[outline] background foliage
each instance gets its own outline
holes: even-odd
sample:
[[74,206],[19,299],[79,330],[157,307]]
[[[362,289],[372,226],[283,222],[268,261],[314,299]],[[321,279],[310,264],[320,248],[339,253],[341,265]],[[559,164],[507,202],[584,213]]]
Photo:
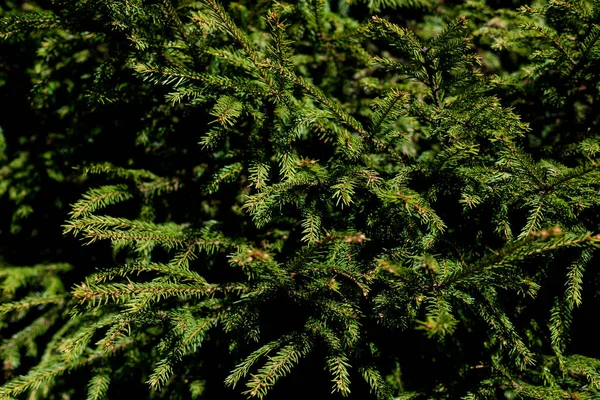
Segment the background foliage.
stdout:
[[127,388],[146,398],[291,398],[313,396],[391,399],[597,398],[600,390],[600,355],[597,338],[599,212],[600,3],[596,1],[451,1],[403,0],[369,1],[228,2],[179,0],[5,1],[0,6],[0,357],[3,361],[0,398],[116,398]]

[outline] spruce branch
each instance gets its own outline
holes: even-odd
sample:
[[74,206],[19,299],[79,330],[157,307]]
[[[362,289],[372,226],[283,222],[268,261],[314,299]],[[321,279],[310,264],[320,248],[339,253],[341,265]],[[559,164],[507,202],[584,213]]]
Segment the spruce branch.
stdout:
[[9,313],[14,312],[21,312],[26,311],[34,307],[44,306],[52,304],[60,306],[66,302],[67,296],[65,295],[56,295],[52,296],[29,296],[22,299],[22,300],[10,302],[0,303],[0,315]]
[[289,374],[294,366],[299,362],[301,357],[305,356],[311,350],[311,341],[306,337],[298,339],[298,342],[294,341],[279,350],[276,355],[270,358],[266,364],[258,370],[246,384],[247,389],[244,393],[250,398],[258,397],[260,399],[264,398],[268,392],[275,384],[281,378]]
[[[0,388],[0,397],[9,398],[21,394],[28,390],[36,391],[50,385],[53,380],[67,372],[92,364],[97,360],[101,358],[106,358],[106,354],[102,351],[96,351],[87,357],[78,360],[72,363],[54,362],[49,362],[34,368],[26,375],[13,379]],[[131,338],[121,342],[113,348],[112,354],[114,355],[119,351],[130,347],[134,342]]]
[[319,241],[320,236],[321,226],[321,216],[319,212],[315,209],[314,205],[305,212],[304,218],[301,224],[302,228],[304,228],[302,232],[304,235],[301,239],[306,242],[310,245],[315,243]]
[[362,366],[359,370],[363,378],[369,386],[371,391],[375,395],[378,400],[392,400],[393,398],[392,394],[388,386],[385,382],[379,371],[372,366]]
[[126,185],[111,185],[94,189],[90,189],[83,197],[72,206],[72,210],[70,214],[71,218],[79,218],[90,214],[98,210],[106,207],[110,205],[130,199],[133,197]]
[[228,386],[235,387],[240,380],[247,376],[254,364],[255,364],[259,361],[261,357],[268,355],[268,353],[281,346],[288,338],[283,336],[282,338],[270,342],[254,351],[249,355],[239,364],[233,369],[224,382]]
[[517,239],[522,239],[532,235],[533,232],[539,231],[542,227],[542,221],[544,217],[543,209],[545,205],[544,199],[537,196],[527,202],[533,207],[527,218],[527,222]]
[[[240,77],[229,77],[212,74],[206,74],[195,72],[184,67],[172,66],[163,66],[139,63],[135,65],[136,72],[146,81],[158,84],[170,86],[174,87],[175,89],[188,87],[188,83],[193,82],[201,86],[203,85],[212,90],[227,90],[227,92],[237,92],[240,87],[244,87],[249,95],[267,96],[269,92],[265,90],[267,86],[256,81],[247,79]],[[173,95],[170,100],[174,101]]]
[[[190,0],[56,1],[53,6],[57,14],[30,13],[44,4],[6,5],[0,12],[0,39],[7,56],[0,61],[0,100],[10,111],[26,107],[27,127],[19,134],[20,119],[9,112],[0,129],[0,199],[8,218],[0,218],[1,259],[19,259],[19,238],[29,237],[26,258],[105,260],[103,247],[112,246],[113,258],[108,268],[74,274],[79,284],[66,294],[73,281],[66,265],[0,266],[0,353],[7,373],[0,398],[76,396],[99,399],[135,380],[147,383],[150,397],[202,397],[221,390],[212,380],[234,364],[224,383],[255,399],[286,394],[286,380],[300,363],[308,363],[307,372],[327,375],[324,387],[306,389],[350,397],[360,396],[350,382],[361,374],[374,398],[492,398],[496,396],[538,398],[594,397],[600,389],[600,361],[572,353],[587,334],[575,319],[594,305],[586,292],[598,286],[588,275],[600,240],[597,230],[600,143],[594,137],[598,119],[598,3],[552,0],[527,16],[478,0],[461,5],[414,0],[260,2]],[[110,241],[77,254],[36,223],[64,215],[63,200],[97,177],[100,173],[107,183],[86,190],[73,205],[63,231],[89,241]],[[429,364],[431,372],[401,376],[398,359],[406,367]],[[107,160],[78,169],[80,177],[69,173],[73,160]],[[362,10],[385,9],[365,25],[359,18]],[[205,357],[227,353],[226,359],[207,365]],[[64,377],[73,372],[88,374],[88,381]],[[407,14],[390,15],[389,10],[417,7]],[[18,81],[33,90],[14,90]],[[118,144],[125,152],[109,151]]]
[[227,183],[234,182],[240,175],[244,169],[243,163],[238,162],[225,166],[215,173],[212,178],[211,182],[207,185],[206,190],[207,193],[210,194],[217,192],[222,184]]
[[240,284],[227,285],[223,286],[207,284],[203,285],[197,285],[160,282],[151,282],[147,283],[121,283],[103,284],[99,285],[90,283],[89,285],[84,283],[75,287],[73,294],[73,298],[80,304],[86,303],[94,307],[113,302],[119,304],[126,303],[134,299],[138,296],[147,295],[151,295],[154,301],[159,301],[166,298],[173,297],[178,297],[182,298],[211,296],[220,292],[243,292],[247,290],[247,286]]
[[147,382],[153,389],[158,390],[167,385],[173,374],[173,366],[176,362],[181,361],[183,357],[195,351],[197,347],[201,345],[210,329],[216,325],[217,319],[213,318],[196,319],[191,313],[178,312],[173,319],[173,326],[177,336],[174,340],[174,344],[170,347],[167,356],[158,361],[154,369]]
[[97,284],[111,281],[118,277],[126,277],[132,275],[139,275],[145,272],[157,272],[173,278],[188,280],[201,284],[207,284],[206,280],[199,274],[179,264],[164,264],[152,262],[148,263],[141,263],[123,265],[117,268],[108,269],[89,276],[87,282]]
[[569,332],[573,318],[573,312],[575,308],[580,306],[582,302],[583,280],[583,273],[586,266],[592,259],[592,253],[591,249],[584,249],[579,258],[572,263],[567,273],[566,287],[564,293],[563,298],[557,298],[554,305],[551,310],[551,316],[549,322],[549,327],[552,346],[559,359],[561,367],[565,372],[564,356],[569,339]]
[[495,290],[489,289],[484,293],[482,292],[483,301],[476,306],[479,313],[495,334],[501,349],[508,349],[508,353],[513,357],[518,367],[522,369],[535,364],[536,360],[534,355],[517,332],[513,324],[507,315],[496,306],[495,298],[497,294]]
[[58,321],[61,316],[62,311],[57,306],[44,313],[23,329],[17,332],[10,337],[3,340],[0,346],[0,356],[4,361],[4,369],[9,370],[17,368],[21,363],[21,349],[26,347],[26,354],[30,357],[36,357],[38,354],[38,346],[35,340],[43,335]]
[[523,29],[527,31],[532,31],[538,33],[540,37],[544,38],[548,42],[563,55],[566,60],[570,63],[564,65],[571,70],[577,63],[569,52],[567,47],[561,42],[561,38],[557,35],[550,29],[546,27],[535,24],[530,23],[524,25]]
[[90,380],[88,384],[88,388],[86,400],[101,400],[107,398],[107,394],[111,380],[110,375],[110,371],[101,369],[96,371],[94,375]]
[[48,30],[63,27],[62,21],[54,14],[50,12],[31,12],[15,14],[4,18],[0,18],[0,40],[6,40],[23,33],[44,30]]
[[341,107],[318,88],[307,81],[303,78],[288,70],[272,63],[267,63],[264,65],[278,70],[281,74],[289,79],[304,90],[315,99],[325,106],[328,110],[346,125],[363,138],[369,138],[369,134],[356,119],[344,111]]
[[254,71],[250,71],[251,73],[257,71],[262,80],[272,91],[276,91],[276,85],[272,78],[265,68],[262,67],[263,60],[253,49],[245,34],[240,30],[219,2],[212,0],[204,0],[203,2],[213,14],[223,30],[233,37],[242,47],[244,51],[253,63]]
[[350,394],[350,377],[349,370],[350,366],[348,358],[343,354],[337,354],[331,356],[326,359],[326,366],[332,376],[332,382],[333,384],[332,393],[338,392],[345,397]]
[[249,167],[248,170],[250,173],[249,180],[251,181],[254,188],[260,191],[266,186],[269,179],[270,168],[269,164],[260,162],[256,162]]

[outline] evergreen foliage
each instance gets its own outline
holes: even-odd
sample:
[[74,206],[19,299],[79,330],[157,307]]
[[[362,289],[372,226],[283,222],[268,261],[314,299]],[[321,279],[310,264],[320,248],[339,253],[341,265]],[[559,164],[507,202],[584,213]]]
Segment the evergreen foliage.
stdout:
[[600,396],[600,357],[594,311],[598,304],[597,249],[600,245],[600,143],[597,133],[600,115],[600,5],[597,1],[449,2],[421,0],[256,2],[207,0],[9,1],[0,6],[0,239],[0,356],[4,362],[0,399],[116,399],[125,389],[139,391],[141,398],[302,398],[307,395],[380,399],[592,399]]

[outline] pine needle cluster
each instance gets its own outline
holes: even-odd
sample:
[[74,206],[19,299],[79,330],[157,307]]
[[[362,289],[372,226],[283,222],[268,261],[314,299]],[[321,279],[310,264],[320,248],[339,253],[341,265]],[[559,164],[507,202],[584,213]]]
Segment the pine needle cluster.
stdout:
[[[600,357],[593,322],[598,280],[594,270],[600,239],[600,144],[597,137],[600,97],[600,4],[596,1],[543,1],[513,9],[513,4],[495,7],[478,0],[455,5],[432,1],[372,1],[222,2],[218,0],[57,1],[47,8],[10,4],[0,12],[0,47],[13,51],[0,65],[0,90],[13,94],[8,78],[31,81],[27,112],[44,121],[18,134],[18,120],[0,121],[0,205],[11,211],[0,222],[10,230],[13,244],[37,237],[35,222],[60,219],[61,236],[45,230],[30,246],[43,250],[37,260],[0,245],[0,356],[4,363],[0,399],[113,398],[123,387],[138,388],[145,398],[294,398],[308,395],[382,399],[591,399],[600,396]],[[23,76],[13,70],[14,65],[32,66]],[[73,237],[80,239],[75,252],[69,250]]]

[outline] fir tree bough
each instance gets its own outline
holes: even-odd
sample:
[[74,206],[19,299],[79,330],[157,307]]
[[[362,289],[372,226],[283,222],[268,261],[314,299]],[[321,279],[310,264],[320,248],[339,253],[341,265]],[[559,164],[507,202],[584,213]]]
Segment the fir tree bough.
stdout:
[[597,136],[600,95],[600,3],[589,1],[498,2],[359,1],[236,2],[178,0],[58,1],[48,2],[9,2],[0,8],[0,89],[2,106],[13,112],[0,120],[0,265],[1,399],[116,398],[125,390],[138,390],[142,398],[300,398],[308,395],[364,399],[591,399],[600,396],[600,358],[594,321],[599,279],[594,269],[600,240],[600,147]]

